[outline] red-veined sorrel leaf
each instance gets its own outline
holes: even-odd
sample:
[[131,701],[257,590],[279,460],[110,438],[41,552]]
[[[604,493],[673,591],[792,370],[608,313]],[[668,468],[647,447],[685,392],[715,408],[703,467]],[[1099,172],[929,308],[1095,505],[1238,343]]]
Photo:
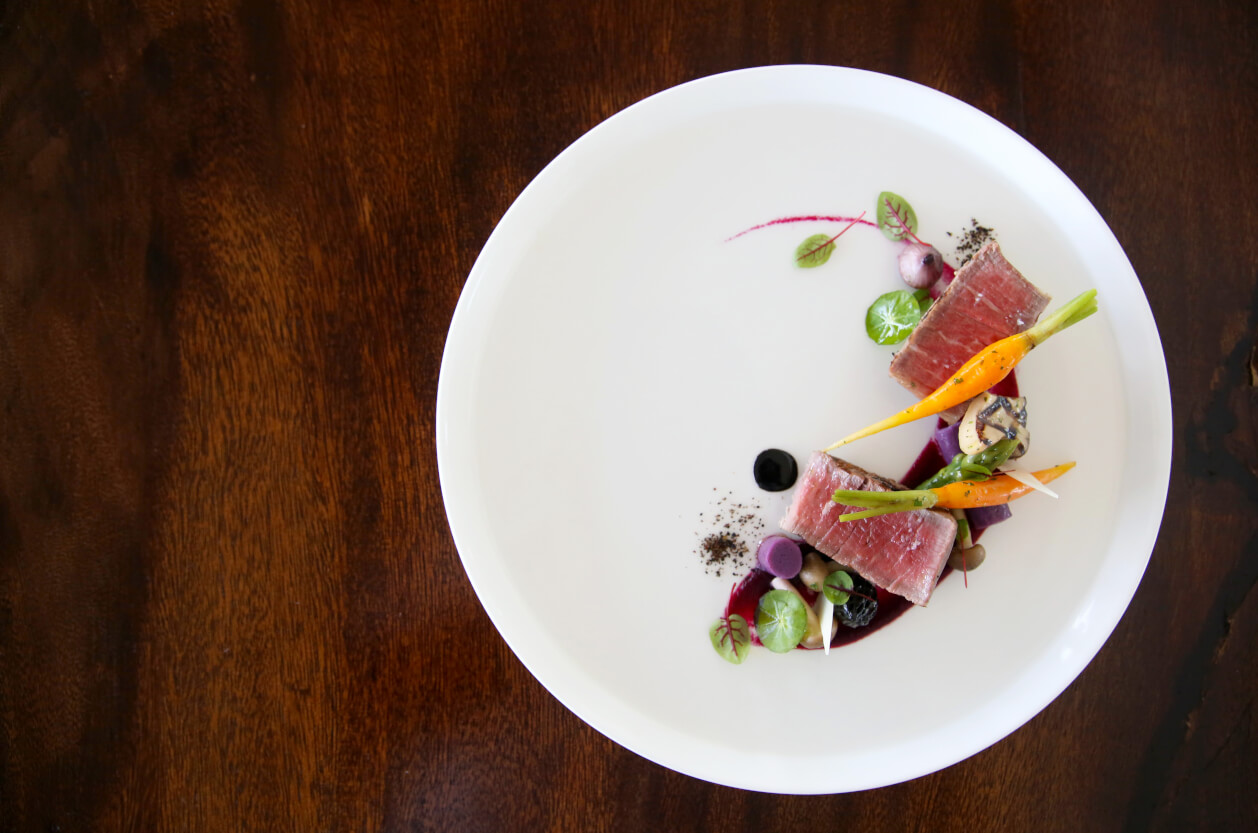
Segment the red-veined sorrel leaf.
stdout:
[[908,237],[916,240],[917,220],[914,210],[904,198],[892,192],[884,191],[879,194],[876,215],[878,227],[883,231],[884,235],[893,240],[902,240]]
[[832,237],[828,237],[824,234],[815,234],[805,239],[797,248],[795,254],[795,259],[800,268],[813,268],[826,263],[835,248],[837,239],[857,223],[863,220],[866,212],[862,212],[859,216],[851,221]]
[[710,639],[714,648],[721,657],[734,664],[741,664],[749,652],[751,643],[749,625],[743,617],[737,614],[732,614],[728,617],[718,618],[710,629]]
[[796,264],[802,268],[814,268],[827,262],[837,245],[827,234],[820,233],[809,236],[796,249],[795,256]]

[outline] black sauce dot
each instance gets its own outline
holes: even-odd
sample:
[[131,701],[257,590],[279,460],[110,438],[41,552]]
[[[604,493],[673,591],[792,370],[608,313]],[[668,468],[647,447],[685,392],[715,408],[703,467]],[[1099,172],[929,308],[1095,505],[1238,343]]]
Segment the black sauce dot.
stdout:
[[798,475],[798,466],[793,456],[781,449],[767,449],[757,456],[753,468],[754,479],[759,487],[767,491],[783,491],[794,485]]

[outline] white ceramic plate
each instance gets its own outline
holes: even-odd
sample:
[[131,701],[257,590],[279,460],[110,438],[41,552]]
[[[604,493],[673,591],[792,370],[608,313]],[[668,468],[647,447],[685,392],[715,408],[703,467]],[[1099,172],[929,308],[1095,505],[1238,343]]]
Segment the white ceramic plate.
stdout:
[[[1169,389],[1157,330],[1136,276],[1105,222],[1066,176],[1024,140],[977,110],[926,87],[861,70],[799,66],[744,70],[688,83],[642,101],[598,126],[562,153],[523,192],[491,235],[464,288],[446,341],[437,402],[437,454],[448,519],[467,574],[500,634],[539,681],[587,723],[627,748],[674,770],[726,785],[782,793],[841,792],[892,784],[946,767],[994,743],[1034,716],[1076,677],[1110,634],[1139,583],[1158,531],[1167,486],[1171,446]],[[756,652],[739,667],[714,653],[706,635],[734,581],[707,575],[695,550],[721,494],[754,506],[772,528],[789,498],[756,490],[751,461],[764,447],[784,447],[803,462],[810,451],[908,404],[910,396],[886,375],[891,350],[868,341],[862,320],[875,296],[899,287],[894,244],[869,227],[849,230],[827,266],[805,271],[792,265],[796,244],[834,223],[781,225],[726,240],[751,225],[789,215],[871,213],[882,189],[905,195],[920,217],[920,234],[952,256],[954,234],[976,219],[995,228],[1007,257],[1058,303],[1096,286],[1102,312],[1031,354],[1019,374],[1031,411],[1033,468],[1074,459],[1079,467],[1056,485],[1060,500],[1033,494],[1016,505],[1014,520],[987,533],[988,560],[964,588],[958,577],[942,583],[931,602],[864,640],[830,654]],[[846,458],[889,476],[901,476],[931,430],[925,421],[850,445]]]

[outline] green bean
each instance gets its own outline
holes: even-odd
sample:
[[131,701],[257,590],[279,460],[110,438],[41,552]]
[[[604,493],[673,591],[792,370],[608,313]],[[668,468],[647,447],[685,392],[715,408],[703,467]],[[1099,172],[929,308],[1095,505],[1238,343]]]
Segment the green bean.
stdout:
[[983,480],[992,476],[992,472],[1006,461],[1016,449],[1018,444],[1017,440],[1012,438],[1001,440],[983,451],[971,455],[957,454],[950,463],[930,478],[918,486],[919,490],[936,488],[963,480]]

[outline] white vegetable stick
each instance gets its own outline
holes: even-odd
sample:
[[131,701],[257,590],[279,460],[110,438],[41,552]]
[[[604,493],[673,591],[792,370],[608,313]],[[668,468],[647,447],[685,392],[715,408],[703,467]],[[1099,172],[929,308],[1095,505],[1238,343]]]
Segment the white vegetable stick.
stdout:
[[1019,482],[1036,490],[1044,493],[1053,498],[1057,498],[1060,496],[1043,483],[1032,473],[1028,471],[1001,469],[1000,473],[1008,475]]
[[828,656],[830,649],[830,645],[833,628],[833,613],[834,605],[824,594],[824,589],[822,594],[822,611],[820,616],[822,633],[824,637],[824,653]]

